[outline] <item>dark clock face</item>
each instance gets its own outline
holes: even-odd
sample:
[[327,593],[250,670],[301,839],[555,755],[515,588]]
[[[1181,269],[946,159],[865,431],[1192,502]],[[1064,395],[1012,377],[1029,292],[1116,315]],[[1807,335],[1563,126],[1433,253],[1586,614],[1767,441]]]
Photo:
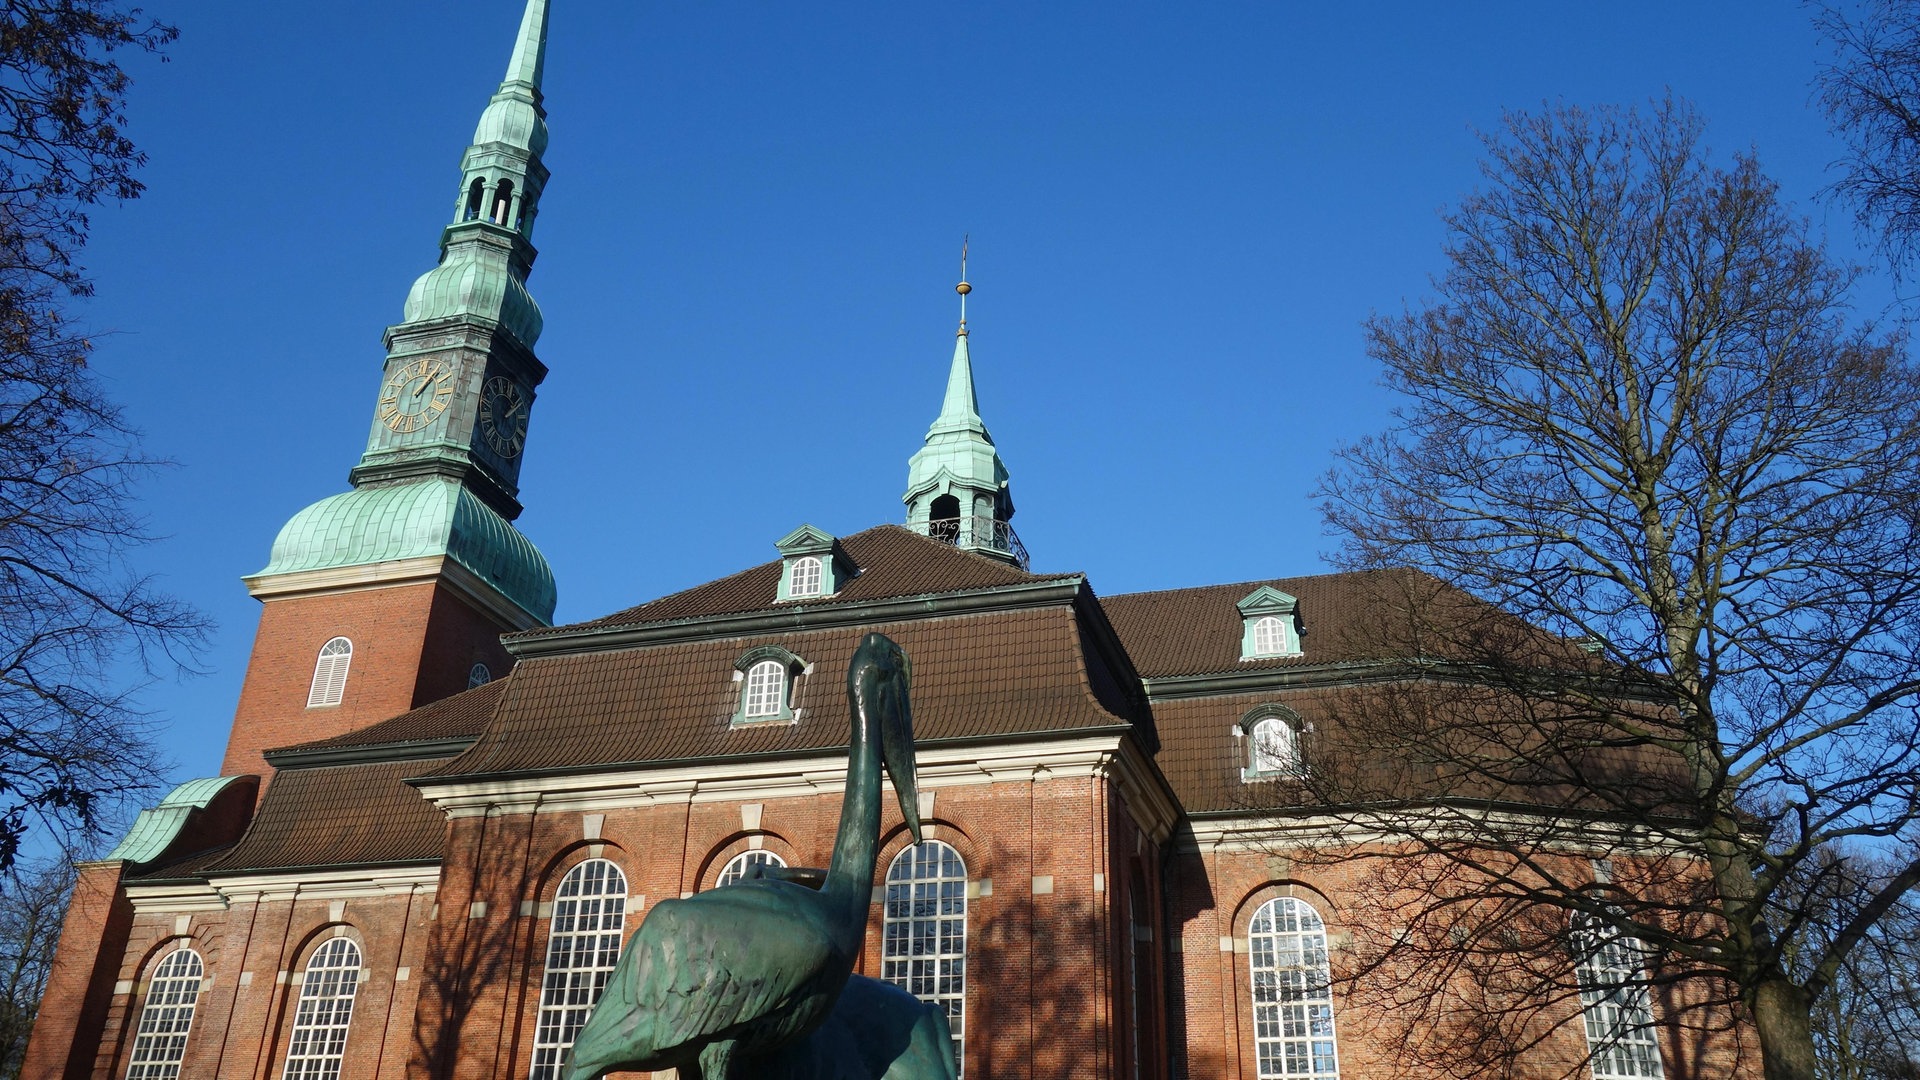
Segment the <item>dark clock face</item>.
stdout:
[[479,409],[480,428],[487,443],[495,452],[505,458],[513,458],[522,452],[527,428],[528,402],[517,384],[504,376],[488,379],[484,387]]
[[436,420],[448,407],[454,392],[454,368],[445,361],[421,359],[406,364],[393,373],[384,384],[377,412],[379,419],[394,432],[404,434],[420,431]]

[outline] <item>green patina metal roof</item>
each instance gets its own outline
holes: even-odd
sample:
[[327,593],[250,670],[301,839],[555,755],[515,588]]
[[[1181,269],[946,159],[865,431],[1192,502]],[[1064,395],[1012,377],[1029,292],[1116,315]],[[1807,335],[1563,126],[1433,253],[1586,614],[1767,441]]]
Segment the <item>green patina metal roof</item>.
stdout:
[[964,329],[958,334],[942,410],[930,428],[924,446],[911,457],[907,491],[902,500],[912,505],[923,499],[929,492],[959,489],[992,493],[1004,489],[1010,477],[979,414],[969,350],[969,339]]
[[179,835],[193,811],[206,808],[224,789],[244,778],[237,775],[191,780],[176,787],[155,807],[142,810],[125,837],[106,858],[136,863],[150,862],[160,857]]
[[531,541],[455,479],[431,477],[402,483],[363,487],[324,499],[295,514],[275,540],[269,565],[258,574],[268,575],[365,565],[429,556],[447,556],[467,568],[542,622],[550,622],[556,605],[556,586],[550,565]]
[[[452,317],[477,317],[499,324],[532,349],[543,328],[542,314],[523,283],[531,262],[530,238],[535,205],[546,174],[541,159],[550,141],[541,92],[549,23],[549,0],[528,0],[505,77],[480,118],[472,143],[463,159],[460,201],[454,224],[443,235],[442,263],[416,280],[407,298],[402,322],[409,323]],[[478,183],[490,201],[511,183],[515,207],[507,220],[489,221],[491,204],[468,210],[470,185]]]
[[549,21],[549,0],[529,0],[504,80],[477,127],[473,142],[477,145],[498,142],[529,149],[535,157],[543,155],[549,141],[547,126],[538,108],[544,71]]
[[415,281],[406,301],[402,321],[409,323],[444,317],[476,315],[499,323],[530,349],[535,345],[543,329],[543,315],[522,280],[512,272],[503,257],[474,245],[451,247],[444,262]]

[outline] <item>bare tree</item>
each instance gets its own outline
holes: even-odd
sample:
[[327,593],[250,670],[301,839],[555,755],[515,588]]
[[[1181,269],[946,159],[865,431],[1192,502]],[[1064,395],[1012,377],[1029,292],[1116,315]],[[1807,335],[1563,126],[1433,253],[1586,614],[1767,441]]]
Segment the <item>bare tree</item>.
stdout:
[[30,865],[20,865],[0,873],[0,1080],[10,1080],[17,1076],[48,977],[68,900],[75,882],[71,861],[60,859]]
[[[1816,1004],[1813,1024],[1822,1080],[1920,1080],[1920,897],[1909,893],[1860,943],[1838,968],[1830,991]],[[1849,878],[1863,873],[1876,881],[1887,869],[1879,860],[1863,855],[1850,859],[1820,882],[1820,892],[1806,899],[1812,911],[1832,910],[1838,918],[1820,920],[1818,937],[1829,937],[1843,925],[1847,899],[1863,889]]]
[[1836,133],[1846,142],[1847,152],[1836,164],[1840,173],[1831,190],[1853,204],[1861,226],[1877,236],[1896,273],[1916,254],[1916,241],[1920,239],[1920,7],[1908,0],[1870,0],[1853,12],[1835,3],[1822,3],[1815,7],[1815,24],[1833,47],[1833,61],[1819,72],[1816,91]]
[[[1406,401],[1387,433],[1343,449],[1322,493],[1347,567],[1421,566],[1436,576],[1435,589],[1407,588],[1396,615],[1367,620],[1409,673],[1403,687],[1356,691],[1328,730],[1309,783],[1386,841],[1377,939],[1357,946],[1359,972],[1411,971],[1388,992],[1486,1027],[1485,1046],[1523,1048],[1562,1039],[1570,1015],[1609,1016],[1594,1053],[1623,1052],[1644,1027],[1613,994],[1654,1001],[1668,1020],[1667,1054],[1707,1053],[1735,1001],[1751,1021],[1769,1080],[1812,1080],[1817,1070],[1811,1015],[1849,961],[1920,879],[1920,378],[1896,344],[1851,321],[1848,273],[1829,262],[1750,155],[1712,164],[1690,108],[1668,101],[1644,111],[1551,109],[1512,116],[1489,142],[1484,185],[1446,218],[1452,234],[1433,302],[1368,324],[1369,349]],[[1798,899],[1837,883],[1857,847],[1892,861],[1884,873],[1850,875],[1817,921]],[[1389,780],[1333,759],[1394,763]],[[1418,1050],[1444,1059],[1460,1046],[1428,1038]]]
[[131,658],[145,661],[149,671],[174,666],[199,643],[204,627],[199,617],[129,569],[125,556],[146,537],[131,507],[132,486],[151,463],[135,449],[133,435],[86,366],[93,344],[74,322],[68,304],[92,291],[77,257],[88,236],[88,208],[106,199],[135,199],[143,189],[133,174],[144,159],[122,132],[128,76],[111,55],[120,49],[155,52],[175,37],[175,30],[104,0],[0,0],[0,870],[12,865],[23,838],[37,826],[60,832],[96,830],[103,800],[150,786],[156,771],[141,719],[115,676]]

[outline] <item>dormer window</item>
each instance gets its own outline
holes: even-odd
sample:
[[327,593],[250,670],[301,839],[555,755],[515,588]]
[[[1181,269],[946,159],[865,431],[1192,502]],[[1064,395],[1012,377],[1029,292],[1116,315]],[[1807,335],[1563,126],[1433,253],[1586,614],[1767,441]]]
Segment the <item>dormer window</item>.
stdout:
[[739,701],[732,723],[739,725],[797,720],[799,713],[792,705],[796,679],[810,670],[806,662],[780,646],[762,646],[748,651],[736,662],[734,678],[740,689]]
[[788,596],[795,598],[813,597],[820,595],[822,591],[823,569],[821,559],[815,556],[803,556],[792,561],[788,569]]
[[840,547],[836,538],[813,526],[804,524],[776,543],[783,557],[776,599],[780,601],[815,599],[834,595],[855,576],[856,569]]
[[1302,776],[1305,770],[1301,753],[1301,736],[1304,725],[1297,713],[1282,705],[1264,705],[1247,713],[1236,727],[1235,734],[1245,739],[1245,762],[1241,777],[1246,781]]
[[1237,603],[1243,622],[1242,659],[1248,660],[1301,655],[1296,599],[1270,586],[1262,586]]
[[767,660],[753,665],[747,672],[743,702],[743,719],[750,720],[777,718],[787,707],[787,672],[779,661]]

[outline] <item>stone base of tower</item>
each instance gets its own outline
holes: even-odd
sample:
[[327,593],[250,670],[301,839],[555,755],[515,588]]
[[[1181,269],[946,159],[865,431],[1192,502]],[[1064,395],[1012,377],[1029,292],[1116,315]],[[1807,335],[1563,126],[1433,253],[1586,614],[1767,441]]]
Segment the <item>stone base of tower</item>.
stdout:
[[[470,688],[478,664],[494,679],[506,675],[513,660],[500,643],[500,635],[542,625],[542,621],[514,605],[455,562],[435,559],[248,580],[249,588],[264,604],[221,773],[271,775],[265,750],[329,738],[362,728]],[[338,638],[350,643],[350,657],[338,704],[309,704],[322,650]]]

